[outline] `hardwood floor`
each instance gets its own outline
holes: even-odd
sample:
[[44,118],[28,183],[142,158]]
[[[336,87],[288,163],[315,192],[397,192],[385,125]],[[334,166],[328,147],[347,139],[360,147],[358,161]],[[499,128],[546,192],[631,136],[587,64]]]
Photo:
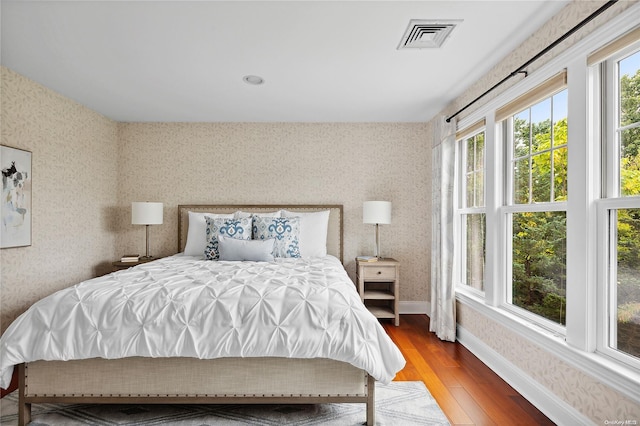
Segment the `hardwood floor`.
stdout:
[[404,381],[423,381],[453,425],[554,425],[548,418],[478,359],[461,344],[441,341],[434,334],[429,332],[429,318],[425,315],[401,315],[400,326],[396,327],[390,322],[383,322],[384,328],[401,350],[407,362],[405,368],[397,375],[395,380]]

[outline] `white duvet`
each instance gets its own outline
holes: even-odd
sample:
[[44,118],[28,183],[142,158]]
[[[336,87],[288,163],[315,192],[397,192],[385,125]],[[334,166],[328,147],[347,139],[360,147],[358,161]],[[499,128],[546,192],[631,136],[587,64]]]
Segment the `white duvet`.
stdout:
[[275,262],[221,262],[201,260],[194,257],[176,255],[80,283],[42,299],[12,323],[0,339],[0,386],[5,389],[9,385],[14,365],[29,361],[98,358],[112,359],[137,356],[156,357],[192,357],[204,359],[224,357],[252,357],[327,358],[346,362],[364,370],[382,383],[388,383],[405,364],[403,356],[376,319],[362,304],[353,284],[338,259],[332,256],[306,259],[279,259]]

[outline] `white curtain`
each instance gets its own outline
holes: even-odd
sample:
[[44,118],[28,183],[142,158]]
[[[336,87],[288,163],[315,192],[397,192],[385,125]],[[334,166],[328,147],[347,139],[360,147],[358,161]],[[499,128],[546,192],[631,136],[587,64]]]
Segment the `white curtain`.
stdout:
[[456,125],[454,120],[447,124],[445,117],[438,117],[434,129],[434,144],[432,154],[432,245],[431,268],[431,302],[430,331],[434,332],[441,340],[456,341],[456,316],[454,282],[453,284],[454,256],[453,213],[455,174],[455,137]]

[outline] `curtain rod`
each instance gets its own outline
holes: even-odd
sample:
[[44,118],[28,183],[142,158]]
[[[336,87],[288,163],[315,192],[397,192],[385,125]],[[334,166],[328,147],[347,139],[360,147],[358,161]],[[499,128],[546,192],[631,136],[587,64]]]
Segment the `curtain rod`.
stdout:
[[619,0],[610,0],[594,12],[548,46],[526,62],[500,81],[452,115],[446,118],[446,122],[449,122],[455,117],[492,91],[510,79],[521,73],[525,74],[525,78],[529,73],[524,69],[532,63],[548,52],[581,28],[617,2]]

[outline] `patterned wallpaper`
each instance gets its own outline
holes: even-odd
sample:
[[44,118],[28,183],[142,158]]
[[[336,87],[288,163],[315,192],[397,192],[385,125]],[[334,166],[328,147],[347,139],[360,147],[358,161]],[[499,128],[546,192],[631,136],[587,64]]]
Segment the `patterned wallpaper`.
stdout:
[[401,299],[411,301],[425,301],[429,298],[430,220],[430,200],[424,188],[430,187],[431,152],[427,140],[429,125],[423,123],[365,124],[237,123],[116,123],[3,67],[2,72],[2,144],[33,151],[33,243],[31,247],[2,250],[2,330],[34,301],[59,289],[110,270],[110,262],[126,252],[145,252],[145,227],[130,225],[130,202],[135,201],[159,201],[165,204],[164,224],[151,227],[151,254],[166,255],[176,253],[177,205],[192,203],[338,203],[344,205],[345,235],[345,265],[351,276],[355,275],[355,255],[374,252],[374,227],[361,222],[362,201],[373,199],[390,200],[393,204],[393,223],[381,227],[382,251],[401,260]]
[[362,201],[377,199],[392,201],[392,224],[380,226],[382,254],[395,257],[401,262],[401,301],[425,301],[429,299],[430,249],[430,197],[425,189],[430,187],[431,152],[428,142],[428,125],[416,123],[121,123],[119,127],[118,239],[117,252],[145,252],[145,227],[130,225],[130,202],[135,201],[158,201],[164,203],[164,224],[150,228],[151,253],[165,255],[177,252],[177,204],[219,203],[224,204],[344,204],[345,266],[351,277],[355,278],[355,255],[374,253],[374,226],[362,224]]
[[177,205],[192,203],[339,203],[344,205],[345,235],[345,265],[351,276],[355,275],[355,255],[374,252],[374,227],[361,222],[362,201],[372,199],[390,200],[393,204],[393,223],[381,227],[382,251],[401,260],[401,299],[411,301],[425,301],[429,298],[430,220],[430,200],[424,188],[430,187],[430,151],[427,139],[429,125],[412,123],[377,124],[225,123],[116,123],[4,67],[2,71],[2,144],[33,151],[33,244],[29,247],[2,250],[2,301],[0,306],[2,330],[34,301],[59,289],[91,277],[109,272],[111,262],[126,252],[145,252],[145,227],[130,225],[130,202],[135,201],[159,201],[165,204],[164,224],[150,228],[151,254],[168,255],[177,252]]
[[0,326],[3,332],[11,321],[35,301],[59,289],[105,272],[109,261],[116,256],[114,210],[117,187],[117,123],[110,120],[2,66],[1,71],[1,113],[2,119],[1,144],[31,151],[33,184],[32,191],[32,245],[28,247],[4,249],[0,251],[1,281]]
[[[640,407],[614,389],[608,387],[581,371],[573,367],[547,351],[512,332],[466,305],[457,303],[458,323],[483,342],[563,400],[597,424],[602,424],[613,419],[640,419]],[[445,109],[440,114],[449,115],[461,108],[525,62],[605,3],[604,1],[590,1],[576,0],[571,3],[482,78],[475,83]],[[619,2],[609,9],[529,67],[529,72],[534,71],[603,24],[635,4],[635,0]],[[521,78],[514,78],[487,96],[457,118],[462,118],[519,81]]]
[[587,374],[574,368],[544,348],[534,344],[501,325],[494,322],[468,306],[458,303],[458,324],[501,355],[542,385],[597,424],[606,424],[605,421],[618,420],[640,420],[640,406],[617,391],[605,385]]

